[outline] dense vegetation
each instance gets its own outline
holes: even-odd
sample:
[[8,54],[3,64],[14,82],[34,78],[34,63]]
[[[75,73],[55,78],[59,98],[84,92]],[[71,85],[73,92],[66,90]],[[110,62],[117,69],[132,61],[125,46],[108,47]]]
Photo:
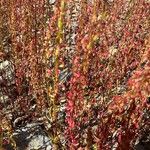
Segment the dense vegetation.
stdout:
[[[1,63],[5,61],[9,64],[9,68],[5,69],[1,66],[0,73],[1,96],[0,107],[0,141],[1,149],[6,142],[10,142],[16,150],[17,147],[13,138],[13,133],[16,128],[23,126],[30,122],[41,122],[44,130],[49,136],[52,141],[54,150],[58,150],[62,149],[67,150],[91,150],[128,150],[133,148],[137,139],[141,137],[145,132],[150,133],[149,128],[150,79],[150,4],[148,0],[119,0],[115,1],[105,0],[95,0],[91,1],[85,0],[57,0],[55,3],[47,0],[1,0],[0,5],[0,53]],[[5,94],[7,97],[7,101],[1,102]],[[11,71],[10,75],[7,74]]]

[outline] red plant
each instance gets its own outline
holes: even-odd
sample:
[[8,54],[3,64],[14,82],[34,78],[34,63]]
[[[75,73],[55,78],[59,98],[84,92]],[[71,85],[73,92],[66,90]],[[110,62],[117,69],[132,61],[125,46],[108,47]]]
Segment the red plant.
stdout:
[[[150,109],[146,99],[150,96],[150,90],[149,86],[150,78],[150,61],[149,24],[149,11],[150,5],[148,1],[144,0],[131,0],[107,1],[103,0],[83,1],[59,0],[53,3],[44,0],[34,1],[27,0],[23,1],[20,0],[9,2],[1,1],[0,13],[2,28],[0,28],[0,44],[2,61],[7,60],[11,61],[13,65],[15,74],[14,78],[13,91],[14,96],[8,96],[13,107],[11,111],[14,119],[10,120],[3,110],[8,108],[2,104],[1,116],[0,120],[6,120],[7,124],[1,123],[3,132],[8,132],[11,138],[15,129],[16,119],[21,113],[28,121],[42,121],[53,143],[53,149],[61,149],[62,146],[65,149],[92,149],[105,150],[114,148],[120,150],[132,149],[138,136],[140,135],[141,129],[148,122],[143,117],[143,111]],[[10,86],[2,84],[2,89],[8,89],[5,91],[10,91]],[[10,47],[11,51],[6,53],[6,46]],[[4,68],[0,73],[4,76]],[[6,33],[2,30],[7,29]],[[3,16],[5,11],[6,17]],[[9,40],[5,41],[6,37]],[[35,107],[32,106],[34,102]],[[34,108],[33,112],[31,107]]]

